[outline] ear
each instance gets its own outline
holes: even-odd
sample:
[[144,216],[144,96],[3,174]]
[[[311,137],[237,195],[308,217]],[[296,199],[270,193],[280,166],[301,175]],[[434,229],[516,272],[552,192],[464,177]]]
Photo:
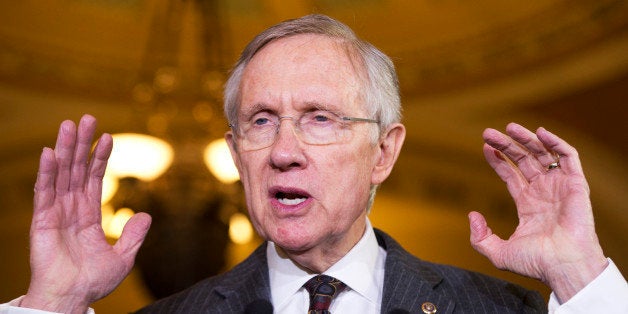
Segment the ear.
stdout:
[[237,151],[235,136],[231,130],[225,133],[225,139],[228,145],[231,155],[233,161],[240,175],[242,174],[241,167],[241,165],[239,155]]
[[406,131],[404,126],[400,123],[396,123],[391,125],[380,139],[378,144],[379,156],[372,173],[371,183],[375,185],[381,184],[389,175],[399,155],[405,138]]

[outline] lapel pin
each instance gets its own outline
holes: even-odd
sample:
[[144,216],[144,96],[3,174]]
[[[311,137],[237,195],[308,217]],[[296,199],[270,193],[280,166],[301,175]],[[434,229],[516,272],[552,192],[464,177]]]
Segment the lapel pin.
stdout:
[[433,303],[429,302],[424,302],[421,307],[422,312],[428,314],[433,314],[437,312],[437,308],[436,307]]

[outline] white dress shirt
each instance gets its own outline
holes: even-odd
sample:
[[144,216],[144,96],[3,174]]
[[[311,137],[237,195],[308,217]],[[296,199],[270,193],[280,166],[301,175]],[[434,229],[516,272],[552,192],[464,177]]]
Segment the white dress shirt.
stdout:
[[609,264],[606,269],[584,288],[566,302],[562,304],[560,304],[552,291],[548,305],[548,310],[550,314],[610,313],[628,314],[628,284],[615,264],[608,258]]
[[[367,218],[366,230],[359,242],[339,261],[323,273],[334,277],[346,284],[347,288],[337,295],[332,302],[329,311],[333,313],[380,313],[383,292],[386,251],[378,245],[375,235],[370,223]],[[279,255],[274,243],[269,242],[267,253],[272,302],[275,313],[305,313],[309,306],[309,295],[303,284],[318,274],[307,272],[285,256]]]

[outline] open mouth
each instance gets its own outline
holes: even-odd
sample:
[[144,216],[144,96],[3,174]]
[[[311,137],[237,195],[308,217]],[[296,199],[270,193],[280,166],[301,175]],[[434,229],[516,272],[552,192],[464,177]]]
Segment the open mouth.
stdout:
[[289,206],[293,206],[301,204],[307,201],[311,197],[308,193],[302,190],[293,188],[281,187],[276,187],[270,189],[270,194],[279,204]]
[[307,200],[308,196],[302,194],[296,193],[277,192],[276,194],[275,192],[275,197],[278,201],[280,203],[284,205],[297,205]]

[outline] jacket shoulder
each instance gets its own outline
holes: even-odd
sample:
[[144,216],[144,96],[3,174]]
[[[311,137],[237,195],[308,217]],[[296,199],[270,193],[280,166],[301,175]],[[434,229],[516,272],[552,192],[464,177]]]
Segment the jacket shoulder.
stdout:
[[450,294],[455,294],[460,307],[467,308],[485,308],[489,305],[497,309],[501,313],[505,313],[507,308],[516,312],[533,313],[542,313],[547,311],[547,307],[543,298],[537,291],[530,290],[516,284],[480,273],[459,268],[454,266],[431,263],[428,263],[433,270],[444,278],[441,284],[443,290],[448,290]]
[[384,297],[383,305],[393,308],[395,304],[408,304],[426,302],[432,300],[439,300],[452,312],[472,313],[475,311],[479,313],[543,313],[548,311],[544,300],[538,292],[526,289],[516,284],[480,273],[463,269],[455,266],[434,263],[422,260],[406,251],[391,237],[385,233],[375,229],[379,244],[387,251],[385,276]]
[[227,272],[207,278],[180,292],[159,300],[141,309],[137,313],[143,314],[150,313],[214,313],[218,309],[223,312],[243,312],[247,304],[260,299],[270,300],[270,294],[265,243],[259,247],[245,260]]

